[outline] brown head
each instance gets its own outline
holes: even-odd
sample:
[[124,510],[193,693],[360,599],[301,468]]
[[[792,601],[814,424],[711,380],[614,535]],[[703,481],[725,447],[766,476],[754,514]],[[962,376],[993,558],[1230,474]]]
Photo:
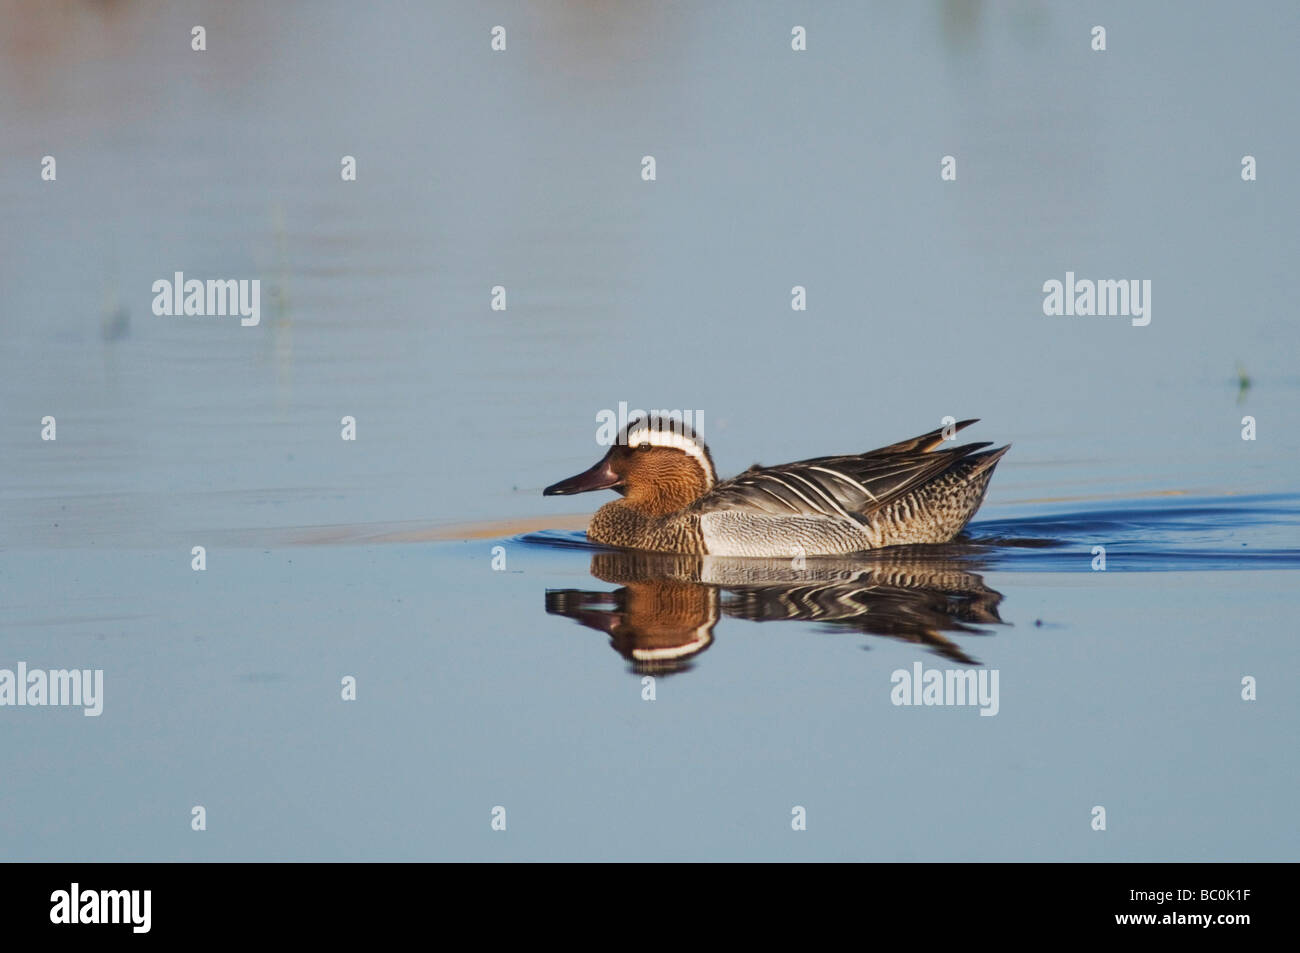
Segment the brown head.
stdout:
[[647,516],[658,517],[680,510],[712,489],[716,482],[716,473],[707,447],[690,428],[676,422],[647,420],[643,418],[629,424],[603,458],[589,470],[545,488],[544,495],[565,495],[601,489],[612,489],[624,496],[623,504]]

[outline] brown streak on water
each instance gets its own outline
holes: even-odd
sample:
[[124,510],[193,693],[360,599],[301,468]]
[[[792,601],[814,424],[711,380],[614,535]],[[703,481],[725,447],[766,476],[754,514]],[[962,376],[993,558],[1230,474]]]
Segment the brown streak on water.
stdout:
[[406,524],[370,524],[325,526],[295,531],[295,535],[284,541],[291,545],[318,545],[372,543],[407,543],[501,538],[549,529],[568,530],[585,530],[590,519],[590,514],[572,514],[434,526],[402,527]]

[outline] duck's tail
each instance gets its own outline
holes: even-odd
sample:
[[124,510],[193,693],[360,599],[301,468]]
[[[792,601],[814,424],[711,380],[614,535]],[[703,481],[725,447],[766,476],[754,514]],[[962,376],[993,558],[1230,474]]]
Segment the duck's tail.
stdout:
[[972,455],[965,458],[964,462],[970,465],[968,477],[973,478],[983,473],[990,472],[1004,454],[1012,447],[1010,443],[1000,448]]

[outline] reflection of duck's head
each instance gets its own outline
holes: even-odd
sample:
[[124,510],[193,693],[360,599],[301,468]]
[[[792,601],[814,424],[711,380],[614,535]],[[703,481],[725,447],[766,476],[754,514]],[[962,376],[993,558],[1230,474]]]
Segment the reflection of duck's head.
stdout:
[[547,591],[546,610],[608,633],[614,647],[640,671],[674,670],[711,643],[713,627],[721,615],[753,621],[798,620],[926,645],[939,655],[964,664],[978,664],[942,633],[986,634],[975,626],[1001,623],[997,609],[1002,595],[986,587],[960,558],[901,550],[860,560],[807,560],[797,568],[785,560],[736,559],[633,552],[604,552],[592,556],[591,575],[623,587],[613,592],[570,590]]
[[[548,613],[563,615],[610,636],[612,645],[640,673],[666,673],[686,668],[691,658],[708,647],[712,641],[712,630],[718,618],[718,597],[715,588],[662,576],[658,578],[627,579],[627,585],[613,592],[597,592],[577,590],[553,590],[546,593],[546,609]],[[593,557],[593,574],[605,579],[597,569],[597,564],[625,557],[635,561],[636,554],[604,553]]]

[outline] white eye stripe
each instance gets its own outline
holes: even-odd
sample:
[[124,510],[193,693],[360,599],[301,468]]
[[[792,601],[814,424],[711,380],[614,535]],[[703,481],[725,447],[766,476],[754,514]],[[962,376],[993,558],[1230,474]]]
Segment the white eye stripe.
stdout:
[[710,485],[716,480],[716,475],[703,444],[699,441],[685,434],[672,431],[654,430],[634,426],[628,431],[627,440],[629,446],[635,448],[645,445],[675,449],[685,452],[693,458],[705,472]]

